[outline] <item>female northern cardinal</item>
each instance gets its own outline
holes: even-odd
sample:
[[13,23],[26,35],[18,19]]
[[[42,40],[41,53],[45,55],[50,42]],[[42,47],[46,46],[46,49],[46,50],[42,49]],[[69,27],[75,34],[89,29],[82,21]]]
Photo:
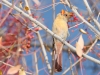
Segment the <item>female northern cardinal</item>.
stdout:
[[[69,19],[74,15],[72,14],[74,13],[63,10],[61,10],[61,13],[59,13],[54,21],[52,31],[60,37],[64,39],[65,40],[66,40],[68,32],[68,27],[67,23]],[[58,72],[62,71],[62,53],[63,43],[58,40],[54,38],[54,43],[53,41],[55,52],[55,71]]]

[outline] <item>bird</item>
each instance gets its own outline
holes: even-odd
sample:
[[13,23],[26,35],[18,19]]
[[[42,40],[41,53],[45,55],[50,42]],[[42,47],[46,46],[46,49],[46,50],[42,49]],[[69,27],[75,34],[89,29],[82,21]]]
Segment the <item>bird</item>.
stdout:
[[[53,33],[57,35],[63,39],[66,40],[66,39],[68,35],[68,25],[67,24],[69,20],[73,15],[73,13],[72,12],[68,12],[68,11],[62,9],[60,13],[58,14],[57,15],[53,23],[52,29]],[[55,72],[61,72],[62,70],[62,53],[63,43],[58,40],[55,38],[53,38],[53,46],[54,44],[53,48],[54,46],[55,56],[55,68],[54,66],[55,70],[54,68]]]

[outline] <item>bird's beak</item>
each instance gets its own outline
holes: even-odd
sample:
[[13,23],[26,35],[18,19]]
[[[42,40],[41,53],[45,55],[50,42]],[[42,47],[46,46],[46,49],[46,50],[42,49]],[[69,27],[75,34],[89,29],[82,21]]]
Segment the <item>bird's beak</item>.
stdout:
[[70,12],[70,17],[73,17],[74,15],[74,13],[72,12]]

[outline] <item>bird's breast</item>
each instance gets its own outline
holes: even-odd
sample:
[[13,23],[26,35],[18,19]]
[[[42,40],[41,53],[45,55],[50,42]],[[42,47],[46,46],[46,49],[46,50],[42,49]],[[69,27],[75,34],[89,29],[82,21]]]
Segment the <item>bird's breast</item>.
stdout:
[[68,27],[66,22],[62,20],[56,20],[53,25],[53,32],[62,38],[65,39],[67,38]]

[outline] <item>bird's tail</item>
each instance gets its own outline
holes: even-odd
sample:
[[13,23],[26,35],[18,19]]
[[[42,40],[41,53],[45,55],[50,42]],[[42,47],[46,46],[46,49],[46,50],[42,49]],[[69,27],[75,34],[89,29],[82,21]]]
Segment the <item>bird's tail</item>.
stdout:
[[55,71],[57,72],[61,72],[62,70],[62,49],[63,45],[60,41],[56,40],[55,43],[55,50],[56,48],[55,55]]
[[61,72],[62,70],[62,53],[60,53],[55,61],[55,71],[57,72]]

